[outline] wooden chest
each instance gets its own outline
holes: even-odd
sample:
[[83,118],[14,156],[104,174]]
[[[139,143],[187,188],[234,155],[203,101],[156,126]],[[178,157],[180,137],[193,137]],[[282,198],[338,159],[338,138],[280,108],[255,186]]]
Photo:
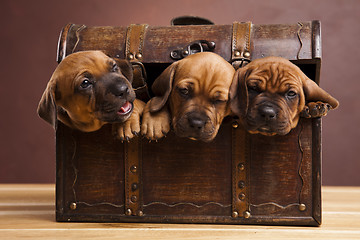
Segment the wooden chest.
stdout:
[[[56,217],[58,221],[131,222],[255,224],[298,225],[321,225],[321,119],[301,119],[297,127],[287,135],[270,137],[248,134],[234,119],[226,118],[216,139],[209,143],[180,138],[171,133],[165,138],[153,143],[141,137],[123,143],[111,136],[111,126],[106,125],[97,132],[88,133],[72,130],[59,122],[56,133],[56,160],[57,164],[56,195]],[[229,62],[240,63],[267,56],[281,56],[293,61],[312,79],[319,83],[321,52],[320,22],[313,21],[293,24],[259,25],[248,23],[235,23],[231,25],[197,25],[158,27],[143,25],[133,25],[126,27],[92,27],[70,24],[66,25],[60,35],[58,50],[58,62],[73,52],[85,50],[102,50],[110,56],[140,61],[148,76],[145,83],[149,88],[153,81],[168,65],[184,55],[203,50],[210,50],[220,55]],[[235,48],[242,44],[243,48],[237,53]],[[140,98],[146,101],[147,96],[139,93]],[[141,90],[146,85],[133,87]]]

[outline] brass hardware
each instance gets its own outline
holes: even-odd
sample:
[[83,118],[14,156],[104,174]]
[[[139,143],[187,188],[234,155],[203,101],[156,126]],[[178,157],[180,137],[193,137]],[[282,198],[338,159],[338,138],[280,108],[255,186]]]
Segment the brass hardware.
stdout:
[[137,53],[136,56],[137,59],[141,59],[142,58],[142,54],[141,53]]
[[242,163],[241,162],[238,166],[238,167],[240,171],[244,171],[245,169],[245,165]]
[[195,53],[208,51],[213,52],[215,48],[216,43],[214,41],[198,40],[193,42],[192,42],[186,46],[182,49],[178,49],[174,50],[170,53],[171,58],[177,60],[184,58],[189,55],[195,54]]
[[137,203],[137,196],[133,195],[132,197],[131,195],[131,201],[135,203],[136,201]]
[[138,188],[138,184],[137,183],[133,183],[131,186],[131,190],[134,191],[136,191]]
[[234,54],[237,58],[238,57],[241,55],[240,51],[235,51]]
[[301,211],[305,211],[306,209],[306,205],[304,204],[300,204],[299,207],[300,212]]
[[138,216],[143,216],[144,215],[143,211],[139,210],[138,212]]
[[133,60],[134,59],[134,55],[130,53],[128,56],[128,58],[129,60]]
[[245,199],[246,195],[244,193],[240,193],[238,197],[239,197],[239,199],[243,201]]
[[251,215],[249,211],[245,211],[244,214],[244,218],[248,219],[248,217],[249,219]]
[[244,53],[244,57],[247,58],[251,57],[250,56],[250,52],[246,51]]
[[130,209],[126,209],[125,215],[126,214],[128,216],[130,216],[132,214],[132,210]]
[[137,171],[137,166],[136,165],[132,165],[130,168],[130,170],[132,173],[136,173]]
[[232,213],[232,217],[235,218],[237,218],[239,215],[237,211],[233,211]]
[[236,129],[236,128],[240,127],[239,126],[238,122],[233,122],[232,125],[232,127]]
[[238,187],[241,189],[245,188],[245,182],[243,181],[239,181],[238,183]]
[[70,204],[70,208],[71,210],[75,210],[77,208],[77,204],[74,202]]

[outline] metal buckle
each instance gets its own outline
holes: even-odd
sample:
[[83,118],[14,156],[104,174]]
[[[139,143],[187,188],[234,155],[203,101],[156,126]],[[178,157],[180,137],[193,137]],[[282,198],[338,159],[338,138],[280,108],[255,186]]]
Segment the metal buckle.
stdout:
[[184,48],[175,50],[170,53],[171,58],[175,60],[179,60],[188,56],[199,52],[210,51],[212,52],[215,48],[215,42],[211,41],[210,42],[206,40],[199,40],[192,42],[185,47]]

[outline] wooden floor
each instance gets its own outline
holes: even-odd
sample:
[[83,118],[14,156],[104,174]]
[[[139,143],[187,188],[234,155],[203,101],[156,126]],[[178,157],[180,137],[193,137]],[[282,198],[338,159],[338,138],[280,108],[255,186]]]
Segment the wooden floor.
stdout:
[[143,240],[152,239],[157,240],[168,239],[172,240],[181,239],[195,240],[206,239],[238,239],[303,239],[360,239],[360,187],[323,187],[323,223],[321,227],[252,226],[244,225],[224,225],[182,224],[144,224],[122,223],[61,223],[55,222],[55,192],[54,185],[0,185],[0,239],[55,239],[127,239],[132,240],[139,239]]

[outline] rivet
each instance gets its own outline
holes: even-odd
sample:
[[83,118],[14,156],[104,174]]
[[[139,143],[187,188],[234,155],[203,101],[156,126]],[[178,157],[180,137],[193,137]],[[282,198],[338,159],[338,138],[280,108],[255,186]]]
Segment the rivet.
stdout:
[[133,203],[137,202],[137,196],[133,195],[132,197],[131,195],[131,200]]
[[136,56],[137,59],[141,59],[142,58],[142,54],[141,53],[137,53]]
[[244,171],[245,169],[245,165],[242,163],[241,162],[238,166],[238,168],[240,171]]
[[232,125],[232,127],[236,129],[236,128],[240,127],[239,126],[238,122],[233,122]]
[[244,218],[248,219],[248,217],[249,219],[251,215],[249,211],[245,211],[244,214]]
[[185,50],[184,52],[183,50],[183,55],[188,55],[189,53],[189,51]]
[[143,216],[143,214],[144,216],[143,211],[139,210],[138,212],[138,216]]
[[211,49],[215,48],[216,44],[216,43],[212,41],[210,42],[209,43],[209,48]]
[[234,54],[237,58],[238,57],[241,55],[240,51],[235,51]]
[[247,58],[251,57],[250,56],[250,52],[246,51],[244,53],[244,57]]
[[232,217],[235,218],[237,218],[239,215],[237,211],[233,211],[232,213]]
[[138,184],[137,183],[133,183],[131,186],[131,190],[134,191],[136,191],[138,188]]
[[74,202],[70,204],[70,208],[71,210],[75,210],[77,208],[77,204]]
[[306,205],[304,204],[300,204],[299,207],[300,212],[301,211],[305,211],[306,209]]
[[243,181],[239,181],[238,183],[238,187],[241,189],[243,189],[245,186],[245,182]]
[[130,170],[132,173],[136,173],[137,171],[137,166],[136,165],[132,165],[130,168]]
[[129,60],[133,60],[134,59],[134,55],[130,53],[128,56],[128,58]]
[[239,197],[239,199],[243,201],[245,199],[246,195],[244,193],[240,193],[238,197]]
[[131,209],[127,209],[125,213],[126,215],[130,216],[132,214],[132,210]]

